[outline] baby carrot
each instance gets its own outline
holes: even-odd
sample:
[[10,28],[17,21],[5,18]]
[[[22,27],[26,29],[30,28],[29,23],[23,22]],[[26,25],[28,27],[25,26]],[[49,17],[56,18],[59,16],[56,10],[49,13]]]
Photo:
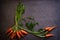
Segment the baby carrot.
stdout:
[[53,29],[57,26],[52,26],[54,27],[51,27],[48,31],[54,30]]
[[8,35],[8,36],[12,34],[13,32],[13,30],[11,30]]
[[29,33],[24,30],[21,30],[22,33],[27,34]]
[[48,38],[49,37],[55,36],[52,34],[47,34],[44,36]]
[[46,27],[43,29],[48,30],[52,27]]
[[19,38],[21,38],[20,34],[19,36],[19,31],[16,32],[16,33]]
[[51,26],[53,27],[49,27],[43,28],[48,31],[54,30],[53,29],[57,26]]
[[13,33],[11,35],[11,39],[13,39],[16,35],[17,34]]
[[20,30],[19,33],[22,37],[24,36]]
[[9,33],[12,29],[13,28],[9,28],[6,33]]

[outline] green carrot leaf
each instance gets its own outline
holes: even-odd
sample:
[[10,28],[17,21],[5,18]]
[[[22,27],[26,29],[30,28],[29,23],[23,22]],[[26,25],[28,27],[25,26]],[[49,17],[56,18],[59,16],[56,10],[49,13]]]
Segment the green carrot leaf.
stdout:
[[25,9],[23,4],[21,3],[20,2],[17,6],[16,12],[15,21],[18,22],[19,22],[20,19],[21,21],[22,16],[24,13]]
[[35,24],[31,22],[27,22],[26,25],[27,29],[33,31],[35,29],[33,29],[35,26]]
[[37,30],[39,31],[37,32],[44,32],[45,30],[41,28]]
[[30,20],[34,20],[34,18],[30,17],[26,17]]

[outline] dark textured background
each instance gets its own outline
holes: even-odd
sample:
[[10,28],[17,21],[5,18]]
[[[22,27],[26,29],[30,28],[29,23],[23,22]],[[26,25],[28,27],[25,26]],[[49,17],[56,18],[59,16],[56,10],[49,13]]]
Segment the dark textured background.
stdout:
[[[37,29],[42,27],[42,28],[46,26],[50,26],[54,25],[58,26],[56,29],[51,32],[51,33],[55,34],[55,36],[48,39],[49,40],[60,40],[60,24],[59,26],[60,22],[60,1],[58,0],[24,0],[23,2],[25,6],[25,10],[26,8],[25,13],[23,16],[24,17],[30,16],[34,17],[37,22],[39,22],[40,25],[35,27],[35,30],[37,30]],[[10,39],[7,37],[6,38],[5,32],[8,28],[14,24],[14,18],[16,7],[19,1],[17,0],[1,0],[0,3],[0,33],[1,35],[0,40],[12,40]],[[27,36],[21,39],[22,40],[39,40],[41,39],[30,34],[27,35]],[[19,39],[14,39],[17,40]]]

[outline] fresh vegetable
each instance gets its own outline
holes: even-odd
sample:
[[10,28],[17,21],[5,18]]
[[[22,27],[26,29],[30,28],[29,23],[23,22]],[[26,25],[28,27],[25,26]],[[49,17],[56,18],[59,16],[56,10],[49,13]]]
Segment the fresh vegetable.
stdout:
[[21,30],[22,33],[27,35],[29,33],[25,31],[26,30]]
[[22,37],[19,35],[19,31],[16,32],[16,33],[19,39]]
[[24,36],[24,35],[20,30],[19,33],[23,38]]
[[[38,31],[35,31],[34,28],[37,24],[38,26],[38,22],[35,22],[34,18],[30,17],[28,17],[26,18],[30,20],[28,22],[24,19],[22,19],[22,15],[24,14],[25,8],[23,4],[24,3],[19,2],[19,4],[17,6],[15,18],[15,23],[12,27],[7,30],[6,34],[8,34],[8,36],[12,39],[13,39],[17,36],[20,40],[22,36],[23,38],[25,34],[26,35],[30,33],[34,35],[35,36],[43,38],[48,37],[54,36],[52,35],[54,34],[49,34],[49,32],[53,30],[53,29],[57,27],[55,26],[50,27],[46,27],[43,29],[44,28],[39,28]],[[22,23],[21,21],[22,20],[26,23]]]
[[[6,34],[8,34],[8,35],[12,40],[15,36],[16,38],[16,34],[20,40],[21,36],[24,37],[24,35],[21,31],[21,28],[19,28],[23,26],[23,24],[21,22],[20,25],[18,24],[21,19],[22,21],[22,16],[24,13],[25,9],[23,3],[19,2],[19,4],[17,5],[15,18],[15,23],[12,27],[7,30]],[[24,33],[27,34],[27,32]]]
[[53,27],[45,27],[44,29],[48,31],[50,31],[54,29],[55,28],[57,27],[55,26],[51,26]]
[[11,30],[8,34],[8,36],[12,34],[13,32],[13,30]]
[[50,37],[54,36],[54,34],[46,34],[45,37],[49,38]]
[[[16,36],[17,35],[20,40],[21,37],[25,37],[23,36],[28,34],[28,32],[26,32],[26,31],[22,29],[18,30],[18,27],[17,29],[11,28],[9,29],[7,29],[11,31],[7,31],[8,37],[9,35],[11,39],[14,39]],[[11,29],[12,30],[10,30],[10,29]]]
[[13,32],[10,37],[12,39],[16,36],[15,32],[14,34]]
[[8,33],[13,30],[12,29],[12,28],[10,28],[5,32]]

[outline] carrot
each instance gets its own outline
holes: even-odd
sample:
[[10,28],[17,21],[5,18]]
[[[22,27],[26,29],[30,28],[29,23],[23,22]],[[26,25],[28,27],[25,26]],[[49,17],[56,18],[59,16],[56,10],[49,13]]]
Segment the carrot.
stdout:
[[13,30],[11,30],[8,35],[8,36],[12,34],[13,32]]
[[52,27],[46,27],[43,29],[48,30]]
[[9,33],[12,29],[13,28],[9,28],[6,33]]
[[21,38],[20,34],[19,36],[19,31],[16,32],[16,33],[19,38]]
[[56,26],[52,26],[54,27],[46,27],[45,30],[49,31],[53,30]]
[[19,33],[22,37],[24,36],[20,30]]
[[22,33],[27,34],[29,33],[24,30],[21,30]]
[[54,34],[46,34],[45,37],[48,37],[46,38],[54,36]]
[[53,29],[57,26],[52,26],[54,27],[51,27],[48,31],[54,30]]
[[10,38],[12,39],[17,35],[15,33],[12,33]]

